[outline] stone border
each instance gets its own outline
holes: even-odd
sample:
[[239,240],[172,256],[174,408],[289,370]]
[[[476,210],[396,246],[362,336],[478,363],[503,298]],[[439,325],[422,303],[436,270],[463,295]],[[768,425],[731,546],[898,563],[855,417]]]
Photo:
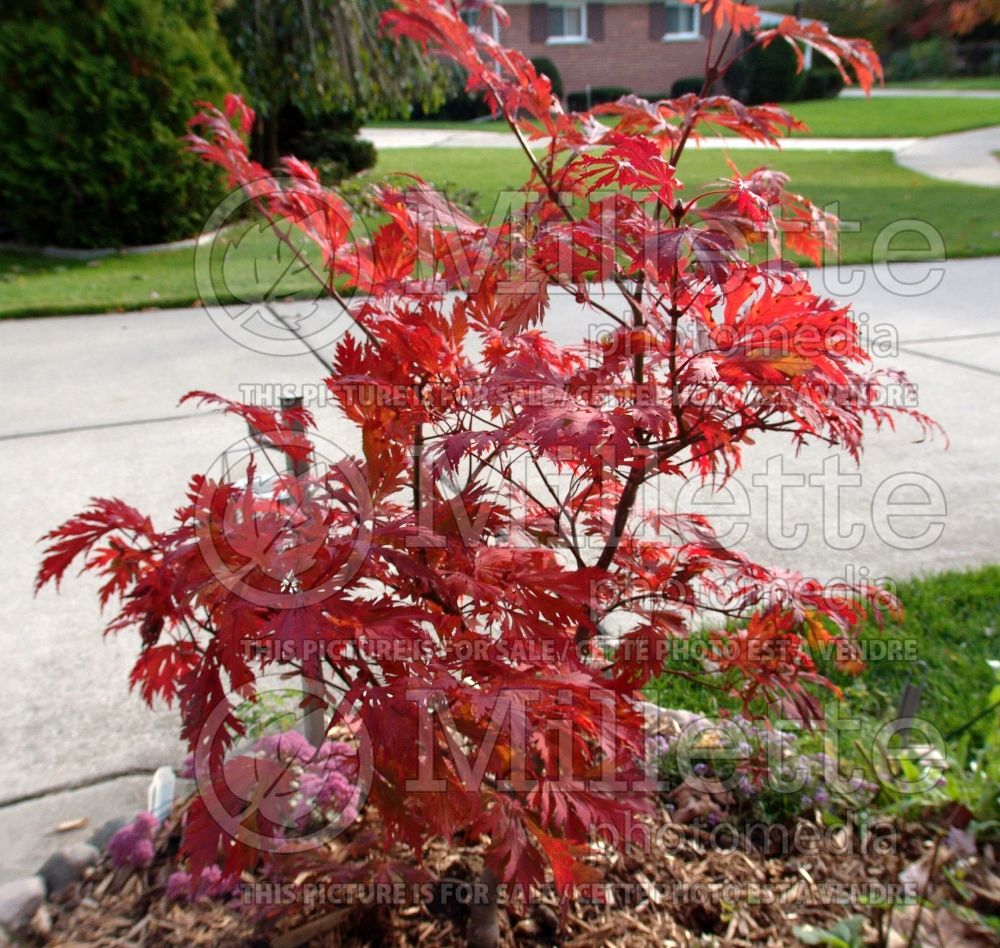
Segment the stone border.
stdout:
[[[27,929],[48,898],[58,894],[80,879],[105,855],[109,842],[116,833],[134,819],[134,815],[130,818],[123,817],[110,819],[97,828],[85,842],[73,842],[56,851],[45,860],[35,874],[0,884],[0,947],[11,943],[11,934]],[[176,779],[172,768],[164,766],[155,772],[149,788],[147,809],[162,818],[170,812],[175,795]]]

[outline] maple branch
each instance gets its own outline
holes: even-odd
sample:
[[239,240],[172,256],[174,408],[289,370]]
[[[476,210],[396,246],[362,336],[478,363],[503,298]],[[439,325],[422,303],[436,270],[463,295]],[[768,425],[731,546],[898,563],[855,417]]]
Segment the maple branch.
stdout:
[[[542,501],[525,485],[517,482],[510,475],[488,463],[487,466],[497,474],[505,481],[521,492],[536,504],[543,510],[549,510],[548,506]],[[557,534],[567,548],[573,554],[579,568],[583,569],[587,565],[559,525],[558,520],[554,518],[554,526]]]
[[280,218],[270,216],[258,199],[254,200],[255,205],[282,242],[289,248],[305,269],[326,291],[365,336],[372,346],[378,347],[378,340],[356,317],[344,299],[336,289],[333,282],[334,278],[334,272],[331,266],[329,278],[325,278],[318,272],[295,244],[290,240],[291,224],[288,233],[284,233],[281,228],[277,225]]
[[[568,494],[565,500],[561,501],[545,474],[536,456],[529,453],[530,458],[544,485],[558,506],[553,519],[558,530],[559,520],[565,511],[569,498]],[[578,548],[578,540],[574,524],[568,516],[566,518],[570,523],[572,538],[571,542],[567,537],[568,546],[575,559],[578,568],[584,568],[586,564],[581,555]]]
[[422,454],[424,442],[423,424],[418,422],[414,427],[412,459],[413,457],[413,508],[415,516],[419,516],[422,503]]
[[521,147],[539,178],[546,188],[550,201],[558,207],[569,222],[576,222],[571,211],[559,199],[559,195],[550,179],[545,173],[526,140],[520,128],[505,109],[504,114],[505,119],[515,135]]
[[676,307],[672,305],[670,316],[669,345],[669,371],[671,383],[670,387],[671,393],[671,409],[677,426],[678,434],[683,438],[686,434],[680,397],[679,383],[677,373],[677,358],[678,326],[680,314]]
[[629,517],[641,486],[663,461],[701,440],[701,435],[685,436],[653,453],[647,460],[645,464],[633,466],[617,504],[610,534],[595,565],[599,568],[606,570],[612,562],[619,546]]
[[586,297],[585,304],[602,313],[623,328],[627,328],[628,324],[611,310],[594,300],[579,283],[575,284],[568,280],[563,279],[554,268],[545,269],[544,263],[540,268],[551,281],[565,291],[579,297],[582,291]]
[[[544,185],[551,201],[559,208],[568,222],[575,223],[575,219],[570,209],[559,201],[559,193],[555,188],[550,178],[546,175],[523,135],[518,125],[505,111],[504,116],[536,173]],[[587,303],[623,327],[627,325],[617,314],[596,302],[587,293]],[[572,292],[577,296],[581,291],[580,284],[574,285],[562,280],[557,274],[554,278],[550,272],[549,276],[558,285],[568,292]]]
[[637,465],[632,468],[616,507],[610,534],[600,555],[595,565],[600,569],[606,570],[613,560],[621,541],[628,518],[644,479],[644,466]]

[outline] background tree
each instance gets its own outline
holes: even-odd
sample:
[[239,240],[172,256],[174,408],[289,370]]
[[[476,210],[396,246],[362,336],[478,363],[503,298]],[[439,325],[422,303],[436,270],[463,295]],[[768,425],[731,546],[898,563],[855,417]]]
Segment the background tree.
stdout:
[[392,5],[386,0],[303,0],[291,3],[280,0],[217,0],[218,19],[234,57],[241,65],[250,100],[258,116],[254,149],[266,167],[275,167],[282,150],[293,147],[307,158],[344,157],[352,164],[351,141],[363,121],[375,118],[408,117],[414,102],[429,107],[441,101],[447,74],[411,43],[393,44],[379,35],[378,24],[381,13]]
[[216,100],[237,82],[237,72],[218,31],[210,0],[5,0],[0,7],[0,190],[4,195],[3,219],[19,238],[33,243],[91,247],[150,243],[192,236],[223,193],[218,178],[184,151],[179,143],[195,100]]
[[952,32],[958,36],[964,36],[984,26],[1000,26],[1000,0],[959,0],[950,4],[950,24]]
[[885,7],[885,15],[891,38],[905,37],[917,41],[933,36],[952,36],[963,38],[983,28],[1000,25],[1000,0],[890,0]]
[[893,54],[887,65],[887,74],[894,80],[937,77],[959,72],[975,74],[996,72],[1000,65],[1000,1],[991,0],[892,0],[885,8],[886,46]]
[[822,20],[835,35],[848,35],[862,37],[872,42],[878,49],[882,49],[885,39],[885,3],[880,0],[806,0],[800,7],[803,16]]

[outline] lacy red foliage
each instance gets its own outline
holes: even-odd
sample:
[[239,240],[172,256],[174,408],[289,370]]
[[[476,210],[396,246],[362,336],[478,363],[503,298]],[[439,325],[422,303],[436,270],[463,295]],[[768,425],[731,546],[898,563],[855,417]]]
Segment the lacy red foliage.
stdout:
[[[660,668],[664,648],[710,608],[745,625],[716,639],[727,686],[750,706],[762,697],[807,722],[819,713],[809,643],[847,634],[870,607],[896,607],[874,587],[830,589],[755,563],[720,543],[706,519],[658,507],[648,493],[661,477],[725,479],[741,466],[741,447],[766,432],[784,432],[796,446],[816,439],[860,456],[865,421],[892,424],[897,413],[877,397],[888,376],[871,371],[848,308],[818,295],[784,252],[820,257],[836,222],[787,188],[787,176],[764,167],[720,181],[705,193],[686,194],[678,170],[688,140],[714,125],[769,145],[798,124],[781,109],[697,94],[652,104],[632,96],[594,111],[619,117],[611,129],[589,114],[567,114],[527,58],[464,24],[452,0],[401,0],[383,26],[458,64],[525,145],[525,209],[498,221],[478,222],[420,182],[374,192],[388,220],[368,239],[347,203],[296,158],[284,159],[282,180],[249,159],[245,142],[254,113],[234,96],[219,110],[207,105],[192,122],[191,147],[257,201],[262,214],[297,226],[323,250],[325,286],[355,321],[334,352],[328,387],[359,435],[360,454],[302,476],[280,475],[262,492],[252,467],[241,482],[195,476],[175,525],[163,533],[121,501],[102,500],[52,533],[38,582],[58,581],[74,559],[103,577],[102,602],[116,595],[123,605],[109,629],[138,628],[142,647],[131,680],[147,701],[179,699],[184,737],[222,780],[226,751],[243,728],[229,694],[253,698],[259,676],[275,663],[323,679],[331,702],[353,707],[369,741],[374,768],[367,801],[380,813],[385,847],[463,833],[489,837],[489,864],[505,882],[538,883],[549,866],[561,887],[586,875],[579,858],[595,825],[624,828],[643,807],[643,722],[637,692]],[[812,44],[868,88],[882,73],[871,47],[789,19],[754,40]],[[300,462],[313,460],[310,416],[193,393],[243,417],[267,442]],[[189,815],[185,850],[199,870],[216,858],[231,875],[266,855],[222,831],[199,801]],[[756,8],[726,0],[701,0],[716,27],[706,74],[718,77],[731,61],[730,27],[756,29]],[[579,306],[579,326],[610,321],[615,331],[574,345],[560,345],[544,329],[555,292],[568,292]],[[620,636],[604,634],[614,616]],[[908,412],[924,430],[930,419]]]

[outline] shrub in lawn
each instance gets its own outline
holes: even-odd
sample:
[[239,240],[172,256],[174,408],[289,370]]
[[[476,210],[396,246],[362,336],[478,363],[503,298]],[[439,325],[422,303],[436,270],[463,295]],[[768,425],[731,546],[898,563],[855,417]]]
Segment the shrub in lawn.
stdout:
[[[290,116],[303,118],[311,129],[322,129],[327,119],[340,113],[356,116],[356,127],[368,120],[409,117],[413,103],[428,111],[443,101],[448,75],[435,61],[421,55],[413,44],[393,44],[378,34],[378,18],[392,3],[388,0],[216,0],[219,23],[234,58],[241,67],[249,98],[257,111],[254,147],[255,157],[271,169],[295,142],[283,136]],[[326,154],[323,158],[338,160],[336,155]]]
[[464,78],[458,69],[454,67],[450,70],[445,69],[449,77],[447,90],[441,103],[433,108],[426,108],[420,103],[414,103],[412,116],[416,119],[429,119],[447,121],[467,121],[488,116],[491,112],[482,95],[468,92],[465,87]]
[[622,97],[627,95],[632,91],[624,87],[610,86],[595,86],[588,91],[569,92],[566,98],[569,111],[585,111],[592,107],[616,101]]
[[841,92],[845,84],[843,78],[835,68],[814,67],[803,74],[803,80],[799,96],[799,100],[810,100],[834,98]]
[[[870,369],[849,305],[821,297],[783,254],[786,246],[818,259],[836,221],[787,188],[784,174],[762,168],[715,183],[704,194],[680,188],[689,134],[710,121],[772,145],[796,123],[784,110],[690,95],[654,106],[631,97],[584,116],[566,113],[526,57],[466,28],[454,4],[440,0],[402,0],[383,22],[392,36],[413,38],[469,71],[469,84],[519,136],[529,177],[511,213],[478,222],[415,179],[374,193],[385,218],[369,239],[358,239],[352,210],[299,159],[285,159],[282,184],[247,156],[253,114],[237,96],[197,115],[190,144],[252,198],[280,235],[296,226],[320,246],[327,271],[318,277],[354,328],[336,344],[327,386],[340,412],[356,428],[358,450],[321,468],[309,411],[252,405],[201,392],[190,394],[252,425],[259,439],[289,456],[297,472],[261,481],[258,460],[229,477],[194,476],[174,525],[159,527],[121,500],[103,499],[50,534],[38,582],[57,581],[77,558],[104,578],[101,597],[121,601],[111,629],[137,628],[142,646],[131,679],[145,699],[177,699],[200,790],[186,810],[178,895],[254,872],[294,877],[302,867],[302,835],[323,805],[302,808],[302,778],[331,738],[319,728],[311,748],[292,742],[298,765],[237,746],[244,726],[235,709],[263,692],[265,671],[300,672],[308,681],[309,728],[343,726],[333,773],[362,781],[357,798],[338,783],[337,804],[376,812],[363,866],[329,861],[318,847],[310,864],[324,881],[420,878],[413,861],[397,861],[402,844],[418,858],[430,840],[485,841],[484,892],[506,882],[513,897],[550,876],[562,895],[594,871],[582,858],[597,825],[625,844],[630,819],[649,809],[642,689],[661,671],[666,646],[683,639],[707,609],[740,623],[711,634],[710,655],[719,686],[747,712],[773,702],[804,723],[822,713],[810,643],[840,638],[850,654],[850,631],[869,610],[895,609],[895,601],[871,586],[830,586],[758,563],[722,544],[706,518],[659,506],[651,491],[664,481],[730,476],[740,468],[741,446],[769,432],[860,452],[865,419],[883,425],[902,413],[929,427],[924,415],[887,408],[882,384],[900,384],[899,374]],[[871,45],[785,21],[780,29],[844,62],[867,88],[880,69]],[[605,327],[568,345],[547,332],[546,321],[557,296],[579,324]],[[712,0],[736,29],[758,29],[755,8]],[[497,926],[484,905],[476,944],[496,942]],[[769,246],[776,258],[763,262],[750,244]],[[593,119],[617,116],[613,130]],[[223,814],[212,803],[225,790]]]
[[751,47],[746,58],[746,91],[743,101],[747,104],[760,104],[770,102],[790,102],[798,98],[804,81],[795,51],[789,43],[777,41],[767,45]]
[[194,101],[217,98],[235,82],[235,69],[218,32],[209,0],[110,0],[83,4],[69,0],[7,0],[0,9],[0,133],[4,155],[0,164],[0,190],[4,195],[4,218],[23,241],[89,247],[152,243],[192,236],[224,193],[218,180],[188,154],[180,142]]
[[701,76],[692,76],[678,79],[674,82],[671,88],[671,97],[678,97],[685,94],[692,93],[700,93],[705,84],[705,77]]
[[903,81],[926,78],[936,78],[949,75],[952,71],[954,63],[951,42],[942,37],[934,37],[913,44],[892,54],[887,62],[886,71],[888,78],[893,81]]
[[558,99],[562,100],[564,93],[564,87],[562,81],[561,75],[555,63],[550,59],[546,57],[539,57],[531,60],[533,66],[538,74],[547,76],[552,84],[552,92]]
[[377,159],[377,154],[374,144],[358,137],[361,126],[361,117],[354,111],[333,112],[317,119],[310,119],[293,109],[286,109],[284,119],[279,128],[279,141],[288,142],[291,151],[298,156],[315,164],[324,170],[324,181],[335,182],[373,167]]

